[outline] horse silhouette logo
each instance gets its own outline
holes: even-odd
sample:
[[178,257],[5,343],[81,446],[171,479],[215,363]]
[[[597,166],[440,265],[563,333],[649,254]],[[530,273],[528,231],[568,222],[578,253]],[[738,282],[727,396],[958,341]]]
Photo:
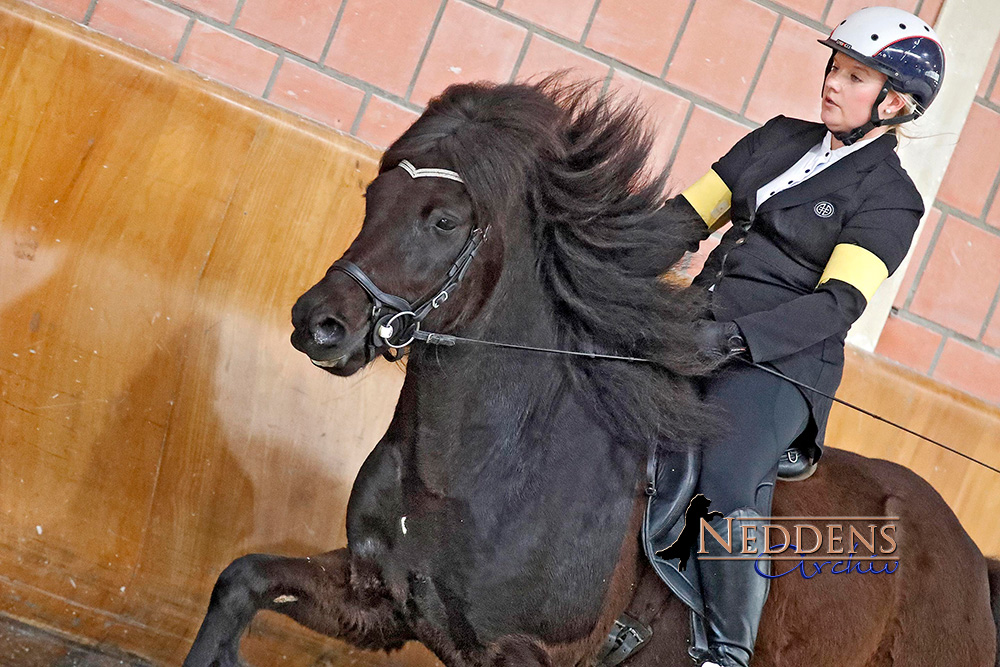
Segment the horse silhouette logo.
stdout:
[[685,571],[688,559],[698,538],[702,518],[709,522],[715,518],[723,518],[723,513],[716,511],[707,511],[712,501],[702,494],[698,493],[692,497],[685,511],[684,526],[675,541],[670,545],[656,552],[655,555],[661,559],[668,560],[675,558],[679,559],[679,571]]

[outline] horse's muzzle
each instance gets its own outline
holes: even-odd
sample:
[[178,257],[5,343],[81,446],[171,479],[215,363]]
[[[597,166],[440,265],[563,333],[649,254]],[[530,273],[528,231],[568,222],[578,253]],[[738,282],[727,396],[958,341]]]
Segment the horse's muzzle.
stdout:
[[306,354],[315,365],[337,375],[351,375],[367,363],[365,348],[365,329],[352,333],[350,325],[344,321],[343,317],[332,308],[325,299],[314,299],[309,291],[298,300],[292,310],[292,321],[294,329],[290,339],[294,348]]

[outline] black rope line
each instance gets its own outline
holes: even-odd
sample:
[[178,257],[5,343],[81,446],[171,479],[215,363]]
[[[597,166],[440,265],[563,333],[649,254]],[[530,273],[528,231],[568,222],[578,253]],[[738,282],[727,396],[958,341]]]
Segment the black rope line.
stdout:
[[806,384],[789,377],[776,370],[748,360],[738,357],[741,361],[779,377],[795,385],[808,390],[853,409],[872,418],[887,424],[931,443],[1000,474],[1000,470],[929,437],[919,433],[870,411],[846,401],[827,394]]
[[[654,363],[651,359],[593,352],[584,352],[529,346],[470,338],[460,336],[422,331],[417,330],[413,339],[432,345],[453,346],[457,343],[462,343],[533,352],[581,357],[592,359],[623,361],[637,363]],[[758,368],[795,385],[831,400],[928,442],[999,474],[1000,470],[951,447],[847,401],[837,398],[800,381],[794,379],[774,369],[741,357],[735,357],[743,363]]]

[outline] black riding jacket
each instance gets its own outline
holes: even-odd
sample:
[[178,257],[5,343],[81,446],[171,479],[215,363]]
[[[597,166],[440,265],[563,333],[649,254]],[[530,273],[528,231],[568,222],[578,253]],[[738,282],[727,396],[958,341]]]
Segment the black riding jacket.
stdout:
[[[825,125],[778,116],[740,140],[699,182],[669,203],[697,211],[694,221],[704,223],[695,234],[698,243],[731,218],[733,223],[692,284],[711,291],[711,312],[717,321],[735,321],[746,339],[751,358],[832,396],[842,377],[845,337],[880,283],[902,263],[924,210],[922,199],[895,154],[896,138],[888,133],[834,163],[820,173],[768,199],[755,211],[757,190],[788,169],[825,136]],[[796,445],[814,444],[820,457],[831,401],[811,391],[801,390],[811,409],[812,422]]]

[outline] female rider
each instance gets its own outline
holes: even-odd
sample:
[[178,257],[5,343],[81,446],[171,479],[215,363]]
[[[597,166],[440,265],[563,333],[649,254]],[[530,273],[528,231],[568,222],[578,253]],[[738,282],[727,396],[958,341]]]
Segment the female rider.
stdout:
[[[822,89],[821,124],[778,116],[739,141],[701,180],[666,205],[672,209],[683,208],[700,227],[701,240],[730,219],[733,223],[693,283],[710,292],[711,319],[700,323],[701,353],[723,360],[740,354],[832,396],[842,377],[844,337],[881,282],[902,263],[924,210],[920,195],[897,159],[895,127],[922,114],[937,94],[944,72],[944,56],[936,34],[922,19],[899,9],[875,6],[852,14],[821,42],[833,50]],[[732,363],[705,381],[706,400],[726,412],[733,431],[705,449],[698,490],[711,500],[711,508],[732,519],[733,553],[737,553],[743,524],[758,525],[769,513],[779,457],[793,442],[819,459],[831,401],[746,363]],[[769,580],[755,572],[755,556],[733,560],[698,559],[708,648],[691,652],[703,667],[746,667],[751,659]],[[708,556],[731,556],[713,539],[705,539]],[[730,532],[725,518],[709,522],[720,536]]]

